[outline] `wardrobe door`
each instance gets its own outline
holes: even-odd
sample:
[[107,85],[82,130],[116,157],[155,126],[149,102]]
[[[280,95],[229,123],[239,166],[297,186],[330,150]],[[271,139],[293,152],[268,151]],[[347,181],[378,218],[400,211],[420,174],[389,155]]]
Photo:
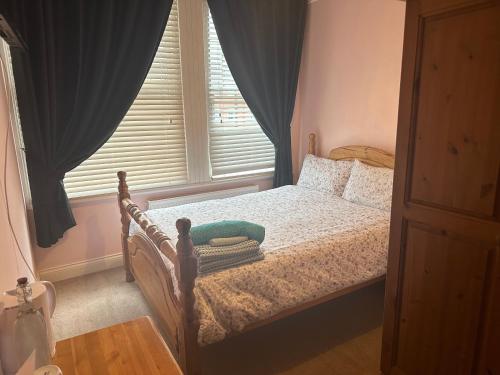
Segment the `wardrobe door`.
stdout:
[[500,1],[408,0],[407,7],[396,155],[396,162],[386,295],[383,340],[382,369],[385,374],[500,374],[500,258],[498,242],[500,238]]

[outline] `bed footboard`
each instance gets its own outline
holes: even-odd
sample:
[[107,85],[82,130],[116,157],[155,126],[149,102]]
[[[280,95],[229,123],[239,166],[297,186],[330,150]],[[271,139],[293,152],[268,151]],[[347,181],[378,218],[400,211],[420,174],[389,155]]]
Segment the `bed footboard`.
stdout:
[[[194,286],[197,275],[197,260],[193,253],[193,245],[189,234],[191,226],[190,220],[186,218],[177,220],[178,241],[175,250],[171,244],[167,235],[151,222],[135,203],[130,199],[125,172],[118,172],[119,183],[118,192],[118,201],[121,215],[122,231],[121,235],[125,274],[127,282],[136,281],[157,317],[168,345],[186,375],[201,374],[199,359],[199,348],[197,340],[199,323],[195,308]],[[129,237],[129,228],[131,220],[137,222],[144,231]],[[161,253],[174,265],[174,278],[171,270],[166,266]],[[178,289],[178,293],[175,292],[175,285]]]

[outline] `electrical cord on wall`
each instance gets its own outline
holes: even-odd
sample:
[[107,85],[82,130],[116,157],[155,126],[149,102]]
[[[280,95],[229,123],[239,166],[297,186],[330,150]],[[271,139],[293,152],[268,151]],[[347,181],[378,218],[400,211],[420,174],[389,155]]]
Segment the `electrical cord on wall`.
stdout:
[[[27,260],[21,248],[20,244],[13,226],[11,217],[8,197],[7,180],[7,172],[8,152],[8,148],[10,136],[12,131],[11,126],[7,126],[7,130],[5,140],[4,152],[5,158],[3,170],[4,196],[8,222],[11,232],[17,247],[17,249],[26,266],[34,279],[36,279],[36,276],[30,264]],[[7,79],[5,72],[5,63],[1,55],[0,60],[1,70],[3,81],[3,89],[7,98],[8,95],[7,84]],[[9,109],[9,117],[11,121],[12,119],[10,118],[11,114]]]

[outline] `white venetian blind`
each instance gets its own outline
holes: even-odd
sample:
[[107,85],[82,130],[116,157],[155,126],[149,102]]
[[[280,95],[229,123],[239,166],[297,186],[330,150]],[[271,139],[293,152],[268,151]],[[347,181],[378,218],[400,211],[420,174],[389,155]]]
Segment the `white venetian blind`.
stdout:
[[270,171],[274,170],[274,147],[262,130],[242,97],[238,88],[235,83],[224,57],[210,13],[207,11],[208,23],[207,37],[208,43],[207,53],[208,85],[208,111],[210,160],[212,177],[217,178]]
[[91,195],[116,191],[117,185],[116,171],[123,170],[128,172],[127,181],[131,189],[148,188],[187,183],[187,168],[182,94],[177,1],[174,1],[165,31],[151,68],[140,91],[133,104],[113,135],[94,155],[72,171],[66,174],[64,181],[66,191],[69,197]]

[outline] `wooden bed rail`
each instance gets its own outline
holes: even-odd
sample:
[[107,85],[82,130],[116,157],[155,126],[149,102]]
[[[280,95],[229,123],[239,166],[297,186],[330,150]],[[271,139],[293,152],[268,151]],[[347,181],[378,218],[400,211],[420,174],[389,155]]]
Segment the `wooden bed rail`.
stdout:
[[[163,254],[174,264],[176,281],[168,271],[164,277],[168,278],[173,283],[177,283],[179,291],[179,297],[166,293],[158,293],[157,298],[167,298],[166,304],[177,310],[173,311],[170,324],[175,326],[175,332],[168,341],[173,342],[175,346],[173,350],[185,374],[200,374],[199,357],[199,349],[197,340],[199,327],[199,322],[195,307],[195,301],[194,288],[197,275],[197,261],[190,235],[191,223],[189,219],[185,218],[177,219],[176,224],[178,239],[175,251],[170,241],[170,238],[155,225],[131,199],[126,180],[126,172],[121,171],[117,173],[119,182],[118,189],[118,200],[121,217],[122,229],[121,237],[126,281],[131,282],[138,278],[138,283],[144,293],[148,294],[147,278],[142,275],[135,275],[131,262],[129,247],[129,235],[130,223],[132,219],[138,224],[155,247],[155,249],[145,249],[151,252],[159,251]],[[151,286],[152,289],[158,286]]]
[[121,201],[121,206],[142,229],[158,248],[174,265],[178,263],[177,255],[168,241],[171,239],[159,229],[157,225],[153,224],[145,214],[141,211],[139,207],[128,198],[126,198]]

